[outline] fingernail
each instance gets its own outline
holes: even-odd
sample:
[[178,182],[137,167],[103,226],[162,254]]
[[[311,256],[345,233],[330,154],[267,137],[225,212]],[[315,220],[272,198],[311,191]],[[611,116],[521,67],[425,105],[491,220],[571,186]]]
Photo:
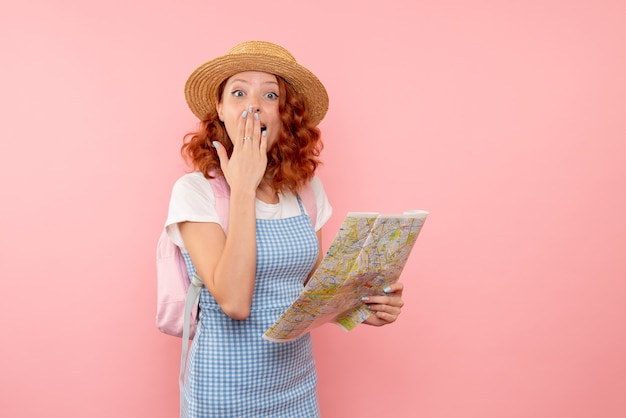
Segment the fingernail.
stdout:
[[383,288],[383,292],[386,293],[388,293],[392,291],[391,287],[387,286],[388,287]]
[[212,143],[216,149],[220,149],[219,148],[220,145],[218,141],[213,141]]
[[253,111],[253,106],[249,106],[248,112],[249,111],[251,114]]
[[258,121],[259,119],[258,113],[254,113],[254,119]]
[[263,131],[262,132],[262,136],[265,137],[267,136],[267,131],[265,130]]
[[367,296],[363,296],[361,299],[361,301],[368,301],[369,299],[369,297]]
[[247,113],[249,112],[245,111],[242,113],[242,118],[246,118],[247,117]]

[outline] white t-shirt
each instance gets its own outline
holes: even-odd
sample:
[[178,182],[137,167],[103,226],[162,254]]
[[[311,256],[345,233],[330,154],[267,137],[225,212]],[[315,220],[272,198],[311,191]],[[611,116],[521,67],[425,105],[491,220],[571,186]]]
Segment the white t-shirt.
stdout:
[[[194,172],[182,176],[174,183],[170,200],[168,216],[165,224],[168,235],[173,242],[185,251],[184,244],[178,228],[178,223],[187,221],[198,222],[213,222],[221,225],[215,206],[215,197],[210,183],[201,172]],[[296,196],[287,191],[278,195],[280,203],[268,204],[256,199],[256,219],[280,219],[300,215],[300,209]],[[332,214],[332,209],[319,177],[314,177],[311,182],[317,205],[317,218],[314,222],[316,231],[322,228]]]

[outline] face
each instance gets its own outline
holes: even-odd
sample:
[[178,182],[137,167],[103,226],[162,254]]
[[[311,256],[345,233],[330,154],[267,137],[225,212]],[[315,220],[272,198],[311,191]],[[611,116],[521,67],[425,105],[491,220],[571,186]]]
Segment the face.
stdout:
[[281,121],[279,115],[279,89],[276,76],[268,73],[255,71],[246,71],[231,76],[226,82],[221,100],[216,107],[219,118],[225,125],[228,134],[231,139],[236,138],[238,134],[238,124],[242,118],[242,113],[252,107],[254,112],[258,113],[261,127],[267,130],[268,147],[276,140],[281,127]]

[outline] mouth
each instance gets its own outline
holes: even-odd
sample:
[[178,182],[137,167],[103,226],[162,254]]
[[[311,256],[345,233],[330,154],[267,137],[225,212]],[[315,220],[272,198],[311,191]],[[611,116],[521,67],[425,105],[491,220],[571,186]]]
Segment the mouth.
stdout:
[[265,131],[267,130],[266,126],[261,126],[260,131],[261,129],[261,134]]

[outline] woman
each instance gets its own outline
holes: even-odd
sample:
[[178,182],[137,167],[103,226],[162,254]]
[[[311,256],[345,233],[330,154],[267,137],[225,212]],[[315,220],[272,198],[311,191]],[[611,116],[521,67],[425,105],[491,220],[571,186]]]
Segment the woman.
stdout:
[[[315,175],[322,144],[317,126],[328,110],[328,97],[324,87],[314,74],[297,63],[291,54],[282,47],[266,42],[251,41],[236,45],[225,55],[207,62],[193,72],[187,81],[185,92],[188,105],[201,122],[200,130],[187,136],[182,151],[196,171],[179,178],[173,188],[167,224],[168,234],[192,264],[204,284],[200,299],[200,319],[190,351],[186,374],[183,413],[190,417],[319,417],[316,389],[316,374],[310,334],[306,334],[291,342],[275,343],[262,339],[262,335],[301,292],[304,283],[321,259],[321,229],[332,213],[321,182]],[[367,303],[373,313],[364,323],[377,326],[395,322],[402,306],[402,283],[396,283],[383,295],[369,298]],[[228,224],[222,225],[216,209],[216,199],[209,178],[223,177],[230,190]],[[304,187],[312,187],[317,219],[310,219],[300,194]]]

